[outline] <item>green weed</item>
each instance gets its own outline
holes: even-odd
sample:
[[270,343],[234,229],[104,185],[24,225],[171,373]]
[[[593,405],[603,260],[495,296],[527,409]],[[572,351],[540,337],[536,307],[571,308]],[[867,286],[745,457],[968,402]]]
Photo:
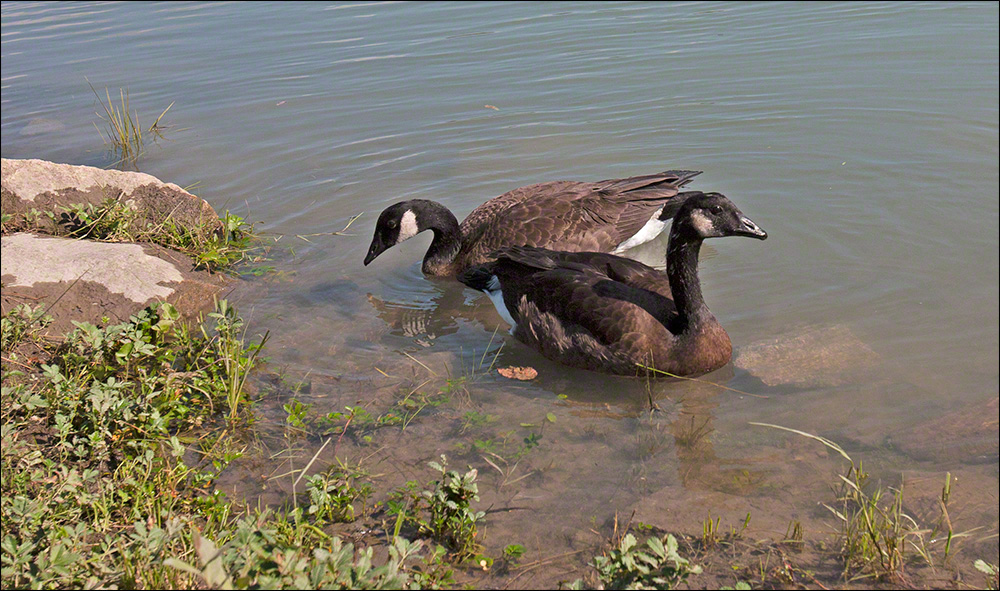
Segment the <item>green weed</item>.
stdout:
[[[236,347],[246,330],[233,309],[221,301],[207,328],[190,330],[169,303],[151,307],[118,324],[102,327],[81,323],[63,339],[38,340],[40,360],[23,365],[30,373],[5,370],[0,403],[2,450],[0,516],[4,527],[0,541],[3,588],[379,588],[437,588],[452,582],[452,569],[442,560],[446,551],[396,537],[379,565],[371,548],[357,549],[317,527],[331,521],[351,519],[364,510],[370,491],[365,470],[342,463],[307,481],[307,504],[284,513],[240,509],[213,486],[217,476],[244,453],[246,446],[236,441],[232,416],[249,418],[245,374],[254,368],[262,342]],[[40,309],[23,308],[4,318],[5,342],[16,345],[40,316]]]
[[516,564],[526,552],[526,550],[524,546],[520,544],[508,544],[503,550],[503,558],[512,564]]
[[954,536],[947,518],[947,502],[950,491],[951,476],[947,475],[941,501],[942,519],[934,530],[921,528],[914,518],[903,511],[903,488],[872,486],[861,462],[856,462],[837,444],[825,438],[785,427],[760,423],[751,424],[788,431],[817,441],[844,457],[851,464],[845,475],[841,475],[836,507],[823,504],[840,522],[841,557],[844,561],[844,576],[899,579],[911,555],[919,556],[928,564],[933,566],[929,543],[925,540],[944,527],[947,533],[944,551],[945,559],[949,554]]
[[[256,265],[249,272],[253,274],[262,274],[270,268],[260,265],[266,258],[266,249],[260,235],[256,233],[254,226],[243,218],[227,211],[220,218],[218,227],[190,227],[179,224],[169,217],[157,223],[147,221],[134,209],[118,198],[110,196],[100,204],[73,204],[64,208],[62,223],[69,228],[69,236],[107,242],[151,242],[186,254],[194,259],[196,268],[201,268],[211,271],[234,269],[239,266]],[[55,219],[56,213],[48,212]]]
[[314,475],[306,478],[306,489],[309,502],[306,512],[318,524],[333,522],[354,521],[356,514],[355,505],[360,501],[363,505],[372,494],[371,484],[361,481],[369,479],[369,475],[359,467],[349,466],[338,458],[338,466],[332,466],[323,473]]
[[[679,554],[677,541],[675,537],[669,534],[662,538],[653,536],[646,540],[645,546],[638,546],[636,538],[629,532],[620,541],[616,547],[604,555],[595,557],[591,564],[597,571],[598,576],[605,589],[672,589],[686,581],[690,575],[702,573],[702,569]],[[582,581],[576,580],[570,588],[582,589]]]
[[40,305],[33,307],[26,304],[20,304],[11,310],[10,313],[0,319],[0,351],[10,353],[15,360],[17,355],[12,351],[27,338],[31,337],[51,322],[52,318],[46,314],[44,306]]
[[477,544],[475,540],[479,524],[485,516],[485,512],[471,509],[471,503],[478,500],[477,471],[473,468],[463,474],[447,468],[447,458],[442,454],[441,463],[430,461],[429,466],[440,473],[440,478],[430,483],[428,488],[418,492],[419,485],[412,481],[391,496],[388,503],[389,513],[397,516],[396,536],[404,524],[411,523],[422,533],[430,536],[432,540],[444,545],[458,558],[469,558],[475,555]]
[[144,130],[139,120],[138,111],[131,108],[129,92],[126,88],[120,89],[119,96],[119,102],[113,102],[107,87],[104,100],[88,81],[89,86],[103,109],[104,114],[96,113],[99,118],[104,122],[105,129],[101,136],[105,138],[105,144],[111,146],[111,150],[119,160],[114,164],[130,164],[134,166],[143,153],[144,145],[143,133],[159,135],[161,130],[160,122],[173,105],[173,102],[167,106],[150,126]]
[[463,417],[460,433],[464,433],[470,430],[481,428],[487,424],[496,420],[495,416],[475,411],[467,411]]
[[393,589],[408,588],[416,578],[407,573],[407,564],[415,563],[423,544],[398,538],[388,548],[388,560],[380,566],[375,565],[372,548],[358,549],[337,537],[329,538],[317,530],[303,527],[280,516],[274,516],[266,512],[256,517],[238,520],[234,533],[220,533],[215,540],[194,530],[191,535],[196,562],[192,563],[172,556],[165,559],[163,564],[178,573],[186,574],[190,581],[189,587],[203,587],[229,589],[273,588]]
[[243,321],[237,314],[235,308],[229,306],[226,300],[222,300],[217,303],[215,312],[209,313],[208,317],[215,320],[215,328],[214,335],[209,335],[203,325],[201,329],[204,340],[209,344],[208,353],[220,363],[207,368],[215,384],[224,388],[226,402],[229,409],[229,419],[232,423],[238,419],[244,399],[245,386],[251,370],[257,365],[259,355],[269,337],[268,331],[255,343],[245,344],[246,333]]

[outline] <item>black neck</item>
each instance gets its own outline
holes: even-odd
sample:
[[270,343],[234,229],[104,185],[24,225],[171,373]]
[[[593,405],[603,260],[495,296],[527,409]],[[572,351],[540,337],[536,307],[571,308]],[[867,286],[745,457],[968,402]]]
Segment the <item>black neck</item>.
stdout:
[[420,231],[432,229],[434,237],[423,260],[423,270],[428,273],[434,268],[438,268],[451,264],[461,249],[461,236],[459,223],[454,215],[444,206],[435,202],[427,201],[421,201],[420,205],[413,208],[418,220]]
[[703,238],[684,235],[676,231],[677,223],[675,219],[669,238],[666,259],[668,280],[678,314],[675,326],[678,332],[684,332],[701,325],[703,321],[713,317],[703,299],[698,272],[698,257]]

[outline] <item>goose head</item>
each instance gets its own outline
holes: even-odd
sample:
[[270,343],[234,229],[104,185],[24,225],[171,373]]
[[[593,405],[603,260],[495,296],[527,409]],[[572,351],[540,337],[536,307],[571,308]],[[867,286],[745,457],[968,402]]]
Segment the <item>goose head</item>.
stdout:
[[395,203],[383,210],[378,219],[371,244],[364,261],[366,266],[381,254],[390,248],[414,236],[427,228],[422,226],[417,211],[421,207],[413,201]]
[[687,197],[677,214],[674,223],[676,233],[690,240],[701,240],[714,237],[737,236],[744,236],[763,240],[767,239],[767,233],[746,216],[725,196],[716,192],[704,193],[699,192]]

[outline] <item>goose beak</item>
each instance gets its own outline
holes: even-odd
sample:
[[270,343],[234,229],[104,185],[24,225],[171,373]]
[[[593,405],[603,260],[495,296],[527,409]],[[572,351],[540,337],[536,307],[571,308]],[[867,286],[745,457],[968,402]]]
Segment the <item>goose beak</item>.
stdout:
[[737,230],[736,235],[744,236],[764,240],[767,238],[767,233],[748,218],[744,216],[740,216],[740,228]]
[[364,260],[364,265],[367,266],[376,258],[386,250],[388,249],[377,234],[373,239],[367,254]]

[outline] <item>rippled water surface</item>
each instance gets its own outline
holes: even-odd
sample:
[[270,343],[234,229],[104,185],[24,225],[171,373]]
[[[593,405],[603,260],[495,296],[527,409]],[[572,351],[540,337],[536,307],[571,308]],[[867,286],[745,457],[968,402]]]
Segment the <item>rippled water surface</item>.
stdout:
[[[957,518],[965,527],[997,532],[998,258],[998,13],[997,3],[392,3],[2,3],[2,155],[101,166],[112,164],[96,128],[94,88],[129,88],[133,107],[149,122],[170,103],[165,138],[148,147],[139,169],[191,189],[216,207],[244,214],[278,237],[280,277],[246,282],[233,293],[255,331],[271,330],[271,369],[305,386],[298,396],[323,414],[360,403],[377,415],[414,390],[439,397],[410,423],[339,445],[340,456],[372,457],[391,484],[430,477],[424,463],[442,453],[480,469],[486,502],[517,510],[491,515],[487,544],[524,543],[536,556],[586,547],[582,532],[634,509],[638,519],[668,528],[696,527],[707,514],[756,512],[773,530],[815,512],[840,464],[814,442],[748,424],[762,421],[817,433],[838,441],[887,481],[939,482],[945,470],[960,476]],[[670,169],[703,169],[691,188],[724,192],[771,235],[766,242],[733,239],[712,241],[703,251],[701,274],[707,302],[733,339],[736,362],[704,378],[732,390],[697,382],[647,384],[568,369],[546,361],[511,338],[488,302],[454,282],[423,278],[418,263],[431,237],[422,235],[361,266],[379,210],[406,197],[438,200],[462,217],[485,200],[518,186],[554,179],[598,180]],[[509,461],[531,433],[542,437],[508,473],[483,461],[484,447]],[[488,370],[491,366],[535,366],[539,379],[515,384]],[[629,255],[661,265],[665,241],[656,241]],[[265,414],[280,422],[282,397],[262,403]],[[257,483],[233,482],[250,495],[260,491]],[[343,235],[330,235],[364,212]],[[650,398],[664,410],[649,415]]]

